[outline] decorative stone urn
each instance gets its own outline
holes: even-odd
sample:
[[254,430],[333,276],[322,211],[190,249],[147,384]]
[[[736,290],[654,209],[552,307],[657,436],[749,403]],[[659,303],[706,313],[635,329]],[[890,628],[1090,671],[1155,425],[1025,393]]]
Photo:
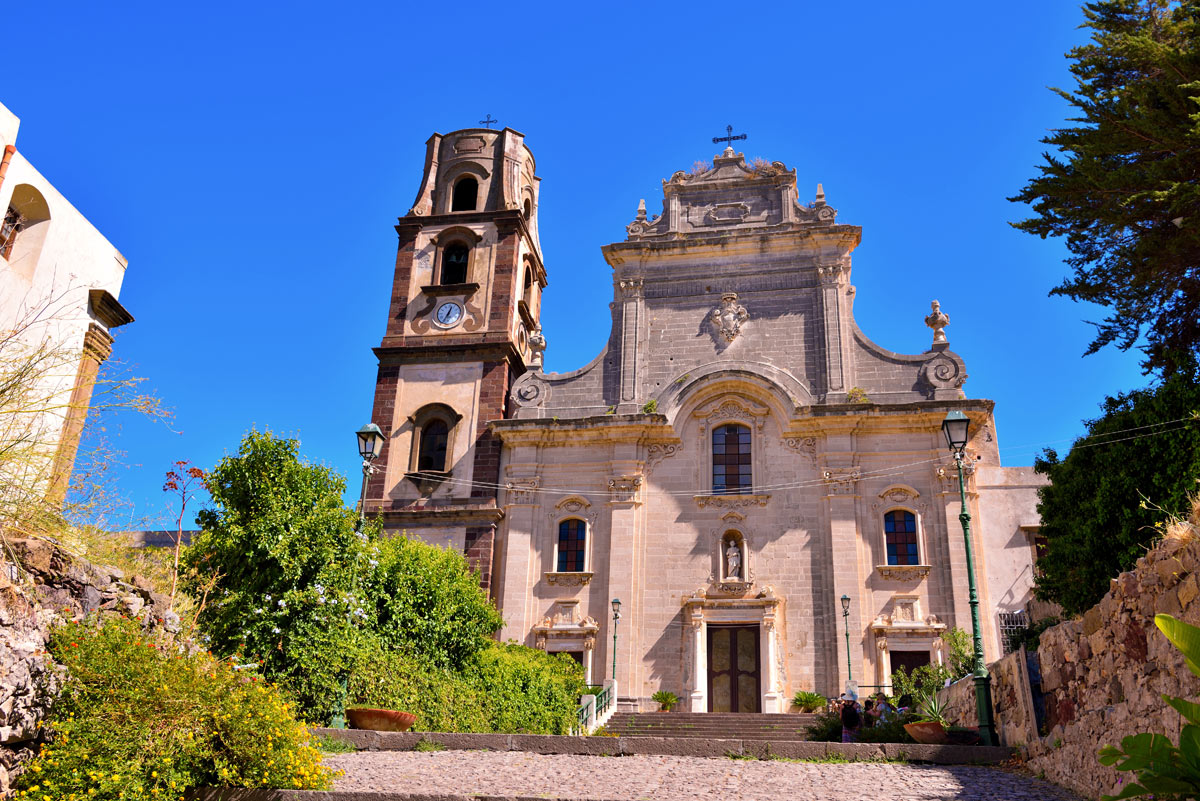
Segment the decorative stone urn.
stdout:
[[350,725],[353,729],[367,730],[404,732],[411,728],[416,719],[415,715],[401,711],[366,708],[350,708],[345,711]]

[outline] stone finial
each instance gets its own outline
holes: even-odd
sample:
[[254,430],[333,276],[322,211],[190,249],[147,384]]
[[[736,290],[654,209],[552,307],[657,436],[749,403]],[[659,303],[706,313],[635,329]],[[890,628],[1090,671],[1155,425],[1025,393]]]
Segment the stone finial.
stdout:
[[641,199],[639,202],[636,215],[635,220],[640,221],[645,221],[647,218],[645,199]]
[[815,205],[824,205],[826,201],[822,183],[818,183],[815,199]]
[[543,367],[544,359],[544,352],[547,346],[547,342],[540,327],[530,334],[528,342],[531,353],[531,366],[539,369]]
[[943,329],[950,323],[950,317],[941,311],[939,301],[933,300],[931,304],[931,313],[924,318],[925,324],[934,331],[933,345],[938,345],[947,343],[947,339]]
[[727,158],[731,158],[735,156],[735,152],[733,147],[730,145],[725,148],[723,152],[722,157]]

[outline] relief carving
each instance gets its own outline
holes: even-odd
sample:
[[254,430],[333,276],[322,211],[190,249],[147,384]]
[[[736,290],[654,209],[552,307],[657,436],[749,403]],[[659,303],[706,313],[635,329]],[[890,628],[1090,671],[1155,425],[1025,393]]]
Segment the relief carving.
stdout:
[[710,318],[726,342],[732,342],[739,334],[742,326],[749,318],[748,313],[744,307],[736,302],[738,297],[736,293],[729,292],[722,295],[721,306],[710,311]]

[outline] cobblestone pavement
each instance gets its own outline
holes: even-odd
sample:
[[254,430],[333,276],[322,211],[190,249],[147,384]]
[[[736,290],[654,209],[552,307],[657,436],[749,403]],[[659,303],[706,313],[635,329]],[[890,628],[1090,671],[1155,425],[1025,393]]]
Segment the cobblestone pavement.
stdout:
[[938,801],[945,798],[966,801],[1074,801],[1075,796],[1049,783],[995,768],[968,766],[933,766],[887,763],[810,763],[665,756],[633,756],[611,757],[479,751],[411,752],[405,751],[362,752],[325,757],[327,764],[346,771],[334,788],[343,791],[398,791],[412,793],[511,796],[622,801],[697,801],[715,799],[805,799],[839,801]]

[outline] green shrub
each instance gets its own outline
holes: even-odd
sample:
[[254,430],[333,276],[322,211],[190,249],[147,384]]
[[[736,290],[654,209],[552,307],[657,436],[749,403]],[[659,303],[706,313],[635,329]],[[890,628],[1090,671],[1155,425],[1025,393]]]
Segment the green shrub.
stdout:
[[483,713],[483,703],[475,687],[461,675],[448,669],[429,664],[413,654],[400,651],[383,651],[376,642],[356,653],[348,683],[348,705],[401,710],[417,716],[413,729],[419,731],[481,732],[492,731],[487,718]]
[[504,644],[493,644],[475,657],[476,664],[468,669],[468,676],[481,694],[491,731],[514,733],[567,734],[575,720],[579,697],[585,689],[582,667],[567,655],[552,655],[511,642]]
[[308,728],[297,722],[275,688],[205,653],[189,654],[172,640],[145,634],[136,621],[114,617],[100,626],[95,620],[66,624],[53,631],[48,650],[66,669],[66,680],[50,717],[53,738],[17,782],[23,796],[40,799],[78,798],[132,801],[181,799],[186,789],[206,785],[308,789],[328,789],[332,773],[321,765],[321,754],[310,745]]
[[904,728],[904,723],[912,718],[910,716],[903,719],[897,717],[888,722],[877,722],[871,727],[864,726],[860,728],[857,737],[857,742],[880,743],[911,743],[915,742]]
[[669,710],[679,703],[679,697],[671,691],[663,690],[659,690],[652,695],[652,700],[659,704],[662,709]]
[[374,614],[372,634],[388,648],[407,647],[433,665],[459,669],[491,642],[491,635],[501,627],[503,619],[480,586],[479,581],[460,552],[399,536],[382,540],[369,546],[368,571],[364,579],[364,593]]
[[795,693],[792,700],[792,705],[804,712],[812,712],[824,708],[827,702],[826,697],[819,693],[811,691],[800,690]]
[[806,728],[807,739],[816,742],[841,742],[842,736],[842,726],[840,714],[836,712],[821,714],[814,723]]

